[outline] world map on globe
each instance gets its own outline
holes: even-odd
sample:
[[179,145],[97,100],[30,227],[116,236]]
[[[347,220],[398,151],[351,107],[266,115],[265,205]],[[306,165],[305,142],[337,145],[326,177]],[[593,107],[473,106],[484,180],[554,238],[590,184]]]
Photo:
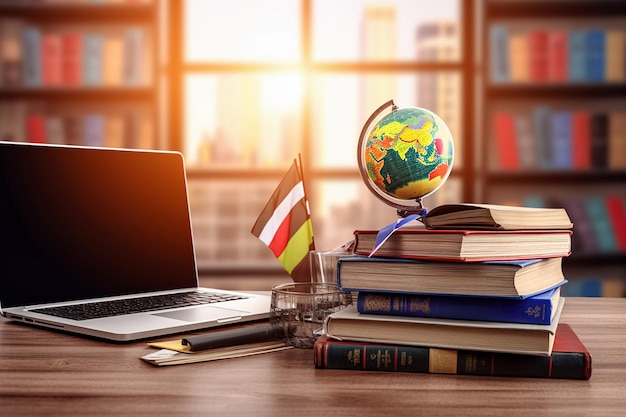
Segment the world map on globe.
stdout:
[[453,139],[449,129],[440,117],[428,110],[421,108],[402,108],[394,111],[383,118],[372,128],[362,150],[367,174],[376,188],[391,197],[402,200],[418,200],[436,190],[445,182],[451,171],[454,154]]

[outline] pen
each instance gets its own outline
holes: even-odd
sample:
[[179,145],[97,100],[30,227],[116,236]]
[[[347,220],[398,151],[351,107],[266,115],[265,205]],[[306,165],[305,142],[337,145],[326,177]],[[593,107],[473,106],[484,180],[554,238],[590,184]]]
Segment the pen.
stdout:
[[242,328],[212,332],[207,334],[189,337],[182,340],[182,344],[189,347],[190,352],[196,351],[252,343],[264,341],[272,338],[273,334],[271,325],[267,324],[266,325],[250,326]]

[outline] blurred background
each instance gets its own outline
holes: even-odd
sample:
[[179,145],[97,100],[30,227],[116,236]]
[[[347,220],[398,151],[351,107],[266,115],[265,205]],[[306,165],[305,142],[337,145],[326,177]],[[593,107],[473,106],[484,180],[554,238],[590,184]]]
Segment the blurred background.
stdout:
[[265,245],[249,233],[255,220],[294,158],[302,157],[317,249],[330,250],[352,239],[355,229],[377,229],[397,219],[395,210],[379,201],[364,186],[357,168],[357,142],[366,119],[390,98],[400,107],[424,107],[437,113],[451,129],[456,144],[453,172],[444,186],[424,201],[426,208],[457,201],[565,207],[575,223],[573,254],[565,260],[566,295],[625,296],[626,281],[626,1],[417,0],[92,0],[0,0],[0,140],[179,150],[184,154],[188,170],[190,202],[198,263],[203,285],[240,289],[266,289],[289,278]]

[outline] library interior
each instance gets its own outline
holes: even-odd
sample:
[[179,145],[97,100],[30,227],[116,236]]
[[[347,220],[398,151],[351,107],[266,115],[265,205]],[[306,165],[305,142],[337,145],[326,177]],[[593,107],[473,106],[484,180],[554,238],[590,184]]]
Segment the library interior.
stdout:
[[[124,398],[109,411],[117,415],[172,410],[165,398],[171,393],[180,412],[229,411],[227,404],[209,405],[222,398],[241,402],[230,410],[261,415],[286,415],[309,402],[305,413],[355,413],[364,399],[372,415],[382,411],[405,415],[416,403],[409,399],[414,389],[428,415],[484,415],[485,395],[491,392],[493,412],[523,415],[536,411],[575,415],[618,415],[626,404],[614,387],[624,386],[625,311],[626,287],[626,1],[584,0],[226,0],[0,0],[0,141],[90,147],[178,151],[184,156],[196,264],[201,287],[269,293],[273,287],[292,280],[269,247],[250,230],[295,159],[301,168],[316,251],[329,251],[347,247],[360,234],[397,222],[399,212],[369,190],[359,165],[359,141],[369,117],[390,99],[398,109],[422,108],[437,115],[452,132],[454,156],[449,175],[440,187],[419,201],[426,209],[462,203],[565,209],[572,223],[571,246],[554,257],[562,258],[562,274],[552,278],[566,299],[561,315],[593,355],[595,378],[582,382],[510,378],[518,394],[505,390],[500,378],[464,380],[481,382],[467,391],[453,380],[422,374],[424,387],[409,374],[365,372],[357,384],[352,371],[335,374],[317,372],[311,350],[300,349],[212,363],[215,379],[203,365],[157,368],[136,360],[147,353],[139,342],[116,352],[98,340],[68,338],[61,332],[25,334],[41,330],[1,322],[2,380],[10,385],[0,397],[0,408],[36,415],[68,397],[67,412],[100,411],[109,398]],[[378,389],[382,380],[387,398],[377,403],[365,392]],[[40,370],[45,369],[37,386],[23,382]],[[63,359],[47,359],[46,350],[60,348]],[[41,408],[28,408],[26,397],[40,399]],[[214,392],[201,397],[196,391],[203,383]],[[281,381],[292,383],[293,393],[280,392]],[[248,371],[261,382],[237,380]],[[7,347],[17,335],[20,351]],[[54,388],[59,371],[68,378]],[[136,371],[142,387],[130,383]],[[362,267],[350,260],[339,267]],[[206,373],[184,374],[189,368]],[[80,377],[82,363],[89,376]],[[564,393],[548,394],[556,386]],[[175,387],[165,382],[176,377]]]

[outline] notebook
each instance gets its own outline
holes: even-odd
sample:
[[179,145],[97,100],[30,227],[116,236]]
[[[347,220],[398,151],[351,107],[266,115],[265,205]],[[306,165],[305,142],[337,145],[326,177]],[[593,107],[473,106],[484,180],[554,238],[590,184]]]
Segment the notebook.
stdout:
[[199,287],[183,157],[179,152],[131,150],[9,142],[0,142],[0,308],[3,316],[11,320],[113,341],[129,341],[241,322],[263,319],[269,317],[270,299],[267,295]]

